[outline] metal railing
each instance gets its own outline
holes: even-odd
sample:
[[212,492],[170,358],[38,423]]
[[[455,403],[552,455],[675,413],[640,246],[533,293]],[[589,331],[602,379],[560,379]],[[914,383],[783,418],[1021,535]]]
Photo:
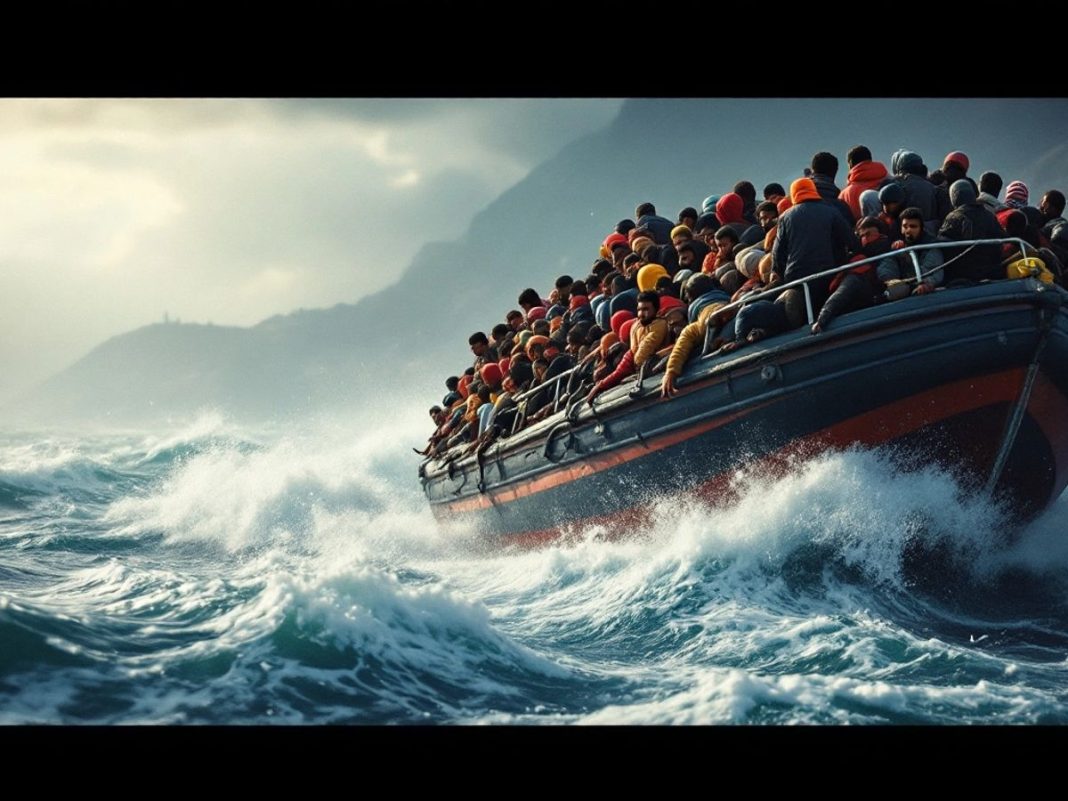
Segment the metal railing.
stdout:
[[[788,282],[748,293],[740,299],[729,303],[717,310],[716,314],[740,308],[746,304],[775,297],[787,290],[801,286],[804,292],[807,319],[810,326],[815,322],[810,284],[865,265],[904,255],[910,256],[917,283],[928,275],[941,270],[977,245],[999,245],[1017,243],[1023,255],[1037,249],[1016,236],[1002,239],[991,239],[935,242],[908,246],[858,261],[851,262]],[[517,406],[540,392],[553,388],[553,415],[559,411],[561,399],[561,382],[570,380],[576,370],[586,365],[579,364],[534,387],[523,391],[512,398]],[[935,249],[955,249],[965,247],[964,252],[924,273],[916,252]],[[525,414],[517,411],[510,434],[516,434],[525,424]],[[635,376],[641,378],[642,372],[635,372]]]

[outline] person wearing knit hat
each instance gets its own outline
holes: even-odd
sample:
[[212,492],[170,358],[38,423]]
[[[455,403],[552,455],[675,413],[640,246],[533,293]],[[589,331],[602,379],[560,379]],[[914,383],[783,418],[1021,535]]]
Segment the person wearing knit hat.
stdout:
[[906,207],[904,188],[896,182],[887,183],[880,191],[878,195],[882,209],[878,216],[883,222],[887,229],[889,237],[892,243],[901,239],[899,220],[900,213]]
[[671,232],[670,237],[671,243],[676,246],[682,242],[691,240],[693,237],[692,231],[690,227],[684,224],[681,224],[674,227]]
[[535,306],[528,310],[526,317],[528,323],[545,318],[548,310],[543,306]]
[[717,204],[720,199],[720,195],[713,194],[707,197],[702,203],[702,214],[706,214],[714,212]]
[[[937,233],[940,240],[959,241],[1004,238],[1004,232],[996,217],[979,201],[972,185],[964,180],[958,180],[950,188],[950,196],[955,207],[946,218]],[[965,278],[972,281],[1005,277],[1000,265],[1000,245],[994,244],[962,247],[944,250],[946,282]]]
[[904,150],[897,153],[897,167],[895,171],[895,181],[900,184],[904,192],[903,207],[918,207],[925,218],[925,230],[933,234],[952,208],[946,187],[936,187],[927,177],[927,169],[920,155],[912,151]]
[[649,246],[655,244],[652,239],[645,237],[637,237],[631,244],[632,251],[640,256],[643,250]]
[[640,269],[637,274],[637,285],[640,292],[647,292],[655,289],[656,283],[659,278],[668,276],[666,269],[662,266],[658,264],[647,264]]
[[625,235],[615,232],[610,234],[604,239],[603,244],[608,250],[610,254],[612,248],[617,244],[628,245],[628,239]]
[[943,171],[949,178],[949,172],[946,167],[952,162],[958,165],[962,172],[961,179],[966,174],[970,166],[970,162],[968,158],[963,152],[958,151],[954,151],[946,155],[943,161]]
[[1029,194],[1028,187],[1021,181],[1017,180],[1009,183],[1010,184],[1006,187],[1005,200],[1006,205],[1013,209],[1018,209],[1022,208],[1028,204]]

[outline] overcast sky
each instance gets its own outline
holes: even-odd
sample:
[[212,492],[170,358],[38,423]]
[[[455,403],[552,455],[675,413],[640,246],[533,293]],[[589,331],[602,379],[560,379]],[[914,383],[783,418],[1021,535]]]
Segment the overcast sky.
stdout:
[[394,281],[424,242],[459,238],[477,211],[569,142],[606,125],[620,108],[620,100],[163,100],[0,100],[0,399],[67,366],[105,338],[162,319],[165,312],[184,321],[248,326],[276,313],[353,301]]

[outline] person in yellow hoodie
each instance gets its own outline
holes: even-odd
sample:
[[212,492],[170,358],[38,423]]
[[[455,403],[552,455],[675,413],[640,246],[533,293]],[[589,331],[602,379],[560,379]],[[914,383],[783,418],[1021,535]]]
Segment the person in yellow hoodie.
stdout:
[[703,346],[709,326],[717,327],[725,321],[718,312],[731,301],[720,289],[711,277],[700,272],[689,279],[684,290],[684,295],[696,309],[696,319],[684,328],[673,346],[661,384],[661,397],[667,399],[677,393],[674,383],[683,370],[695,347]]
[[586,402],[592,405],[597,395],[615,386],[654,356],[668,336],[668,322],[662,318],[657,317],[660,298],[655,292],[647,291],[637,295],[637,320],[631,329],[629,341],[630,347],[617,368],[593,387],[586,398]]

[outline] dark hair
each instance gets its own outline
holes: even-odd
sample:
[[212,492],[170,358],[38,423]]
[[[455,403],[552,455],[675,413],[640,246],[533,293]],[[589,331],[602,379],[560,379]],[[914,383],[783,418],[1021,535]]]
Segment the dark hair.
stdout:
[[[626,267],[638,262],[642,260],[640,255],[633,253],[626,255],[623,261],[623,266]],[[651,245],[646,247],[653,247]]]
[[756,207],[756,213],[760,213],[762,210],[773,214],[777,217],[778,213],[777,204],[771,201],[764,201]]
[[1065,195],[1058,190],[1054,189],[1045,193],[1045,196],[1048,201],[1051,208],[1056,216],[1060,216],[1063,212],[1066,204]]
[[443,410],[440,406],[436,405],[430,407],[429,412],[430,414],[434,414],[436,412],[441,413],[439,412],[443,412]]
[[637,296],[636,303],[639,303],[643,301],[651,303],[654,309],[659,309],[659,295],[654,291],[646,291],[641,293]]
[[586,333],[586,340],[587,344],[593,344],[594,342],[598,342],[605,332],[600,326],[595,324],[589,328],[589,329]]
[[580,325],[572,328],[569,331],[566,338],[567,343],[579,345],[585,344],[586,330],[585,326]]
[[451,392],[456,391],[459,381],[459,376],[451,376],[446,379],[445,384],[447,389]]
[[532,288],[527,288],[520,294],[517,302],[521,305],[525,303],[536,306],[541,304],[541,300],[540,296],[536,290]]
[[920,220],[921,227],[924,221],[922,212],[918,207],[908,207],[899,213],[899,220],[910,219]]
[[740,239],[736,230],[728,225],[725,225],[718,229],[715,235],[715,239],[730,238],[734,243],[738,243]]
[[624,276],[618,274],[612,279],[611,284],[612,294],[615,295],[626,290],[628,282]]
[[763,197],[766,199],[773,195],[789,196],[788,194],[781,184],[773,182],[765,186],[763,190]]
[[612,271],[614,267],[613,263],[607,259],[598,259],[593,265],[591,269],[592,274],[599,278],[603,278],[605,274]]
[[511,330],[505,323],[500,323],[493,326],[491,330],[491,334],[495,340],[499,341]]
[[833,179],[836,175],[838,170],[839,164],[837,157],[828,152],[821,151],[812,156],[811,165],[812,172],[828,176]]
[[483,357],[487,362],[496,362],[500,360],[498,348],[494,345],[490,345],[486,350]]
[[501,359],[509,357],[515,346],[515,341],[509,338],[502,341],[498,346],[498,352]]
[[480,399],[481,399],[483,403],[488,403],[490,399],[491,390],[489,386],[484,384],[479,387],[477,394]]
[[548,363],[546,359],[542,358],[539,358],[534,360],[531,364],[532,369],[536,368],[539,366],[543,369],[548,369]]
[[847,152],[847,164],[852,167],[860,163],[872,160],[872,154],[868,147],[861,145],[856,145]]
[[628,218],[623,220],[622,220],[616,224],[615,229],[616,233],[626,236],[629,231],[636,227],[636,223]]
[[473,366],[472,366],[465,369],[464,374],[470,376],[474,376],[475,371]]
[[1000,192],[1003,186],[1003,178],[997,173],[992,171],[988,171],[981,174],[979,181],[979,186],[980,192],[988,193],[996,197]]
[[637,205],[635,212],[635,216],[639,218],[646,215],[656,215],[654,204],[647,202]]
[[510,363],[509,368],[509,376],[515,384],[519,387],[531,380],[533,376],[533,372],[531,364],[525,357],[517,358]]
[[678,217],[678,222],[681,223],[684,218],[689,217],[696,219],[699,215],[696,209],[692,207],[685,207],[679,212]]
[[688,278],[683,289],[683,300],[691,304],[697,298],[719,287],[718,283],[713,276],[703,273],[696,273]]
[[510,310],[506,315],[506,321],[519,317],[523,318],[524,316],[522,312],[517,310]]
[[691,239],[679,245],[676,249],[677,253],[680,254],[684,252],[692,252],[696,257],[697,251],[695,244]]
[[488,344],[488,338],[484,332],[476,332],[472,334],[468,338],[469,345],[472,345],[480,343]]
[[574,283],[572,277],[568,275],[562,275],[556,279],[555,284],[555,288],[560,289],[568,287]]
[[735,184],[732,191],[742,197],[746,205],[754,203],[756,198],[756,190],[753,184],[747,180],[742,180]]
[[955,181],[964,177],[962,173],[954,178],[951,182],[946,172],[942,169],[937,169],[928,174],[928,180],[933,184],[938,186]]
[[588,291],[586,282],[582,280],[577,280],[572,283],[570,295],[575,296],[588,296]]

